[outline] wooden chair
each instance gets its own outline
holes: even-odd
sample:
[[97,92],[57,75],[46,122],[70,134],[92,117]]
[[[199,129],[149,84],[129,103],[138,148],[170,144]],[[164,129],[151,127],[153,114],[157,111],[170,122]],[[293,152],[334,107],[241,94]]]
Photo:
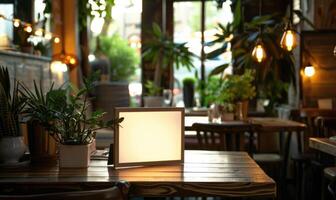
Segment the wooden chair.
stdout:
[[[252,125],[248,123],[242,122],[229,122],[225,123],[212,123],[208,124],[196,123],[193,124],[193,130],[196,130],[198,144],[200,149],[207,150],[218,150],[233,151],[237,151],[244,150],[246,142],[245,140],[245,133],[252,135],[254,130]],[[250,153],[252,149],[252,140],[248,147]]]
[[92,200],[96,199],[103,200],[126,200],[128,195],[129,188],[129,184],[125,182],[118,182],[115,186],[110,188],[97,190],[80,191],[68,192],[47,193],[43,194],[27,194],[17,195],[19,194],[11,195],[0,195],[0,200]]
[[[323,156],[322,154],[318,154],[318,158],[317,160],[315,154],[310,153],[306,153],[298,156],[301,156],[297,158],[294,157],[296,165],[296,172],[297,192],[296,190],[297,195],[297,199],[302,199],[305,197],[302,195],[306,193],[306,188],[304,179],[303,175],[305,174],[306,169],[311,169],[316,173],[321,174],[323,169],[324,178],[319,177],[315,177],[314,183],[321,183],[326,186],[322,186],[322,200],[325,196],[325,191],[328,189],[334,197],[335,191],[330,190],[335,190],[336,172],[335,167],[328,167],[334,160],[330,160],[329,156]],[[336,135],[336,117],[334,117],[332,112],[327,111],[325,116],[314,116],[313,126],[310,130],[314,130],[313,137],[330,137]],[[329,182],[331,183],[328,186],[324,183]]]

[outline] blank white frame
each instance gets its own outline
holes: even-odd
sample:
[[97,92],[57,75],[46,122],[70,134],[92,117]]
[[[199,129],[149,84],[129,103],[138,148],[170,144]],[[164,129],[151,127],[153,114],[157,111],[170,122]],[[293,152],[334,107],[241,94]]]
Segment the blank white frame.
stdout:
[[124,121],[120,125],[115,127],[114,148],[114,167],[136,166],[166,164],[173,164],[182,163],[184,159],[184,108],[116,108],[115,113],[116,117],[123,117]]

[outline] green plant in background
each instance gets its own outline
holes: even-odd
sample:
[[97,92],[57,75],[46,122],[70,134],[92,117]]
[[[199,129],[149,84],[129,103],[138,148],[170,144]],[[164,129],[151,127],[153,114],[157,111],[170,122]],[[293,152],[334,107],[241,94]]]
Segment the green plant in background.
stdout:
[[251,99],[255,97],[256,91],[255,87],[253,83],[254,79],[254,72],[250,70],[246,70],[244,74],[240,75],[227,75],[223,78],[216,76],[209,77],[207,86],[206,87],[206,96],[205,100],[208,105],[213,104],[213,103],[226,106],[226,110],[233,111],[235,103]]
[[[234,10],[234,21],[224,26],[220,24],[218,26],[219,33],[216,34],[216,39],[209,44],[212,45],[220,43],[222,46],[206,55],[208,59],[213,59],[227,51],[227,48],[230,43],[233,59],[233,67],[235,73],[241,73],[247,69],[256,69],[256,82],[258,89],[258,96],[261,96],[272,101],[269,105],[273,107],[267,110],[274,110],[274,106],[286,100],[283,96],[287,94],[287,87],[290,83],[295,84],[295,69],[294,58],[291,52],[288,52],[280,47],[280,40],[286,20],[278,17],[275,15],[267,15],[255,17],[249,22],[243,20],[241,0],[235,1],[236,6]],[[267,57],[265,62],[258,64],[252,59],[251,52],[258,38],[262,39],[266,51]],[[223,64],[214,69],[211,73],[211,75],[221,74],[229,65],[227,64]],[[281,94],[281,96],[273,96],[271,92]],[[262,27],[263,32],[259,32],[260,27]],[[279,87],[280,83],[283,86]]]
[[18,82],[14,80],[14,86],[15,87],[11,88],[11,83],[9,73],[7,68],[0,66],[0,137],[11,137],[20,136],[21,134],[19,120],[19,116],[24,107],[26,102],[25,98],[23,98],[19,95]]
[[113,119],[105,122],[101,119],[105,113],[100,111],[94,111],[91,115],[87,114],[89,105],[87,97],[88,92],[92,89],[93,85],[92,83],[94,79],[93,76],[84,80],[84,88],[77,90],[70,86],[53,89],[53,84],[45,95],[42,88],[37,86],[34,81],[34,91],[32,91],[23,85],[21,93],[26,97],[28,106],[25,111],[26,114],[39,122],[58,143],[65,144],[76,144],[74,145],[88,144],[92,142],[95,135],[95,131],[102,128],[113,127],[123,121],[123,118]]
[[196,82],[195,78],[191,77],[187,77],[185,78],[184,78],[182,82],[183,82],[183,85],[194,85]]
[[127,41],[120,37],[120,36],[116,34],[112,36],[100,36],[99,39],[100,51],[107,56],[110,62],[111,69],[110,72],[110,81],[127,81],[134,75],[140,61],[140,59],[135,50],[128,45]]
[[148,80],[145,84],[145,89],[146,87],[148,96],[159,96],[161,95],[162,89],[161,87],[157,87],[154,83],[155,82],[151,81]]
[[144,51],[142,55],[145,60],[151,62],[155,70],[154,75],[154,79],[153,81],[156,87],[162,87],[162,76],[163,70],[169,68],[171,75],[169,79],[169,85],[170,89],[173,89],[174,79],[173,75],[174,73],[174,65],[178,69],[181,67],[185,67],[190,71],[193,67],[193,58],[197,56],[188,50],[186,43],[175,43],[167,34],[163,33],[159,26],[154,22],[152,32],[153,38],[149,41],[143,44],[144,46]]

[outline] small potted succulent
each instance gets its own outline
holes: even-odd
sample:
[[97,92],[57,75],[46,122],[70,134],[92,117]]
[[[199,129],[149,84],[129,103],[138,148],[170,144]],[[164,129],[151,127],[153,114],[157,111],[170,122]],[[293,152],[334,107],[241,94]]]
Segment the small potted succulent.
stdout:
[[162,107],[164,102],[163,96],[161,94],[162,92],[162,88],[157,86],[154,82],[148,80],[145,84],[145,88],[147,89],[147,96],[144,96],[144,106],[147,107]]
[[109,120],[105,122],[101,119],[105,113],[97,110],[90,115],[88,113],[88,92],[93,88],[93,78],[84,80],[84,88],[77,90],[70,86],[53,89],[53,84],[48,92],[44,95],[43,90],[35,85],[35,92],[31,91],[23,86],[22,94],[27,98],[27,108],[25,112],[34,119],[38,121],[45,129],[59,144],[59,161],[60,167],[88,167],[90,159],[90,145],[94,140],[96,130],[103,128],[111,127],[112,128],[123,120],[122,118]]
[[11,82],[9,74],[8,69],[0,66],[0,164],[9,165],[14,165],[18,163],[20,158],[22,157],[26,149],[26,145],[24,143],[23,137],[20,129],[19,116],[21,112],[25,105],[25,98],[21,97],[19,93],[18,86],[18,82],[14,80],[14,86],[15,87],[11,88]]

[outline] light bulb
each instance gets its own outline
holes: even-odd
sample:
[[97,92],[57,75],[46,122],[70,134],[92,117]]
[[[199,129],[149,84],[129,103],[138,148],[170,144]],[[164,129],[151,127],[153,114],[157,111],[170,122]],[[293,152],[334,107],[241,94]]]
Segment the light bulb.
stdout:
[[60,44],[60,38],[59,37],[55,37],[54,39],[54,43],[58,44],[59,42]]
[[35,31],[35,35],[38,36],[42,36],[43,34],[43,30],[42,29],[38,29]]
[[266,53],[264,48],[261,42],[257,42],[257,43],[252,52],[252,55],[255,60],[260,63],[264,60],[266,59]]
[[95,35],[99,35],[101,33],[104,23],[104,18],[96,17],[94,17],[91,23],[90,30],[91,28],[91,30],[94,34]]
[[308,67],[307,65],[304,69],[304,72],[305,76],[310,77],[311,77],[315,74],[315,70],[314,66],[310,65]]
[[13,26],[17,28],[18,27],[20,26],[20,20],[18,19],[14,19],[13,22]]
[[52,39],[52,34],[48,32],[49,33],[45,33],[45,39],[49,40]]
[[30,24],[27,24],[25,28],[24,29],[26,32],[31,33],[32,32],[32,28]]
[[54,61],[52,62],[50,68],[51,66],[51,71],[54,72],[65,72],[69,69],[67,69],[67,65],[66,64],[62,62],[57,60],[58,61]]
[[281,48],[282,48],[288,51],[292,51],[296,46],[297,45],[296,42],[296,34],[293,30],[287,29],[284,33],[281,39],[280,44]]

